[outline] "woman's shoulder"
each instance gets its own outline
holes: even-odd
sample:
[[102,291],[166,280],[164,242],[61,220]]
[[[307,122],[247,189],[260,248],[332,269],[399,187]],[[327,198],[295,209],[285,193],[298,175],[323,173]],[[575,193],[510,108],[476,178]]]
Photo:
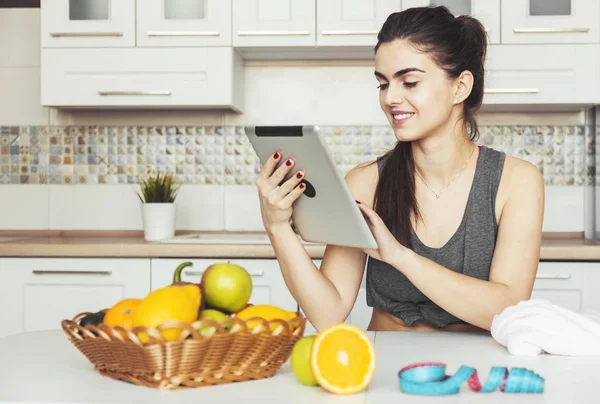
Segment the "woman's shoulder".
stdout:
[[368,160],[357,165],[348,171],[345,176],[345,179],[354,197],[362,203],[366,203],[371,208],[378,180],[378,160]]
[[499,198],[502,194],[504,200],[518,199],[526,195],[543,198],[544,192],[544,182],[542,173],[534,164],[521,158],[505,155],[504,158],[504,165],[499,186],[498,194]]

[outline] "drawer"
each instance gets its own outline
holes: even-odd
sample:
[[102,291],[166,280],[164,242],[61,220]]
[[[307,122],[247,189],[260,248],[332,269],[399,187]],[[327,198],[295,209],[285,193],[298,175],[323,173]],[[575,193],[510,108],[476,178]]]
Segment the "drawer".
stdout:
[[44,330],[55,330],[61,328],[60,322],[81,312],[98,310],[110,307],[124,298],[144,298],[150,291],[150,259],[72,258],[0,258],[0,317],[3,321],[0,325],[0,336],[14,333]]
[[525,44],[566,43],[570,44],[581,43],[600,43],[600,2],[593,0],[503,0],[501,10],[502,34],[502,43]]
[[597,73],[600,68],[600,45],[541,45],[533,47],[527,46],[497,45],[490,46],[486,66],[485,92],[483,105],[515,105],[548,104],[560,105],[573,104],[595,104],[600,102],[600,83],[597,79]]
[[256,304],[272,304],[289,311],[297,311],[297,304],[287,288],[276,259],[246,259],[213,258],[209,259],[152,259],[152,279],[151,286],[154,290],[172,283],[173,272],[178,265],[187,261],[192,262],[192,266],[185,269],[182,274],[182,281],[188,282],[199,283],[204,272],[211,264],[228,262],[241,266],[247,270],[252,279],[253,289],[250,303]]
[[241,57],[234,49],[227,47],[196,48],[193,52],[186,48],[83,49],[41,49],[41,97],[42,105],[62,108],[79,107],[85,108],[100,107],[212,108],[221,107],[240,112],[243,104],[243,69]]
[[586,279],[588,272],[591,268],[585,263],[565,262],[540,262],[538,269],[531,298],[534,299],[538,298],[547,300],[552,303],[577,312],[583,308],[584,302],[584,298],[589,292],[589,286],[586,286]]

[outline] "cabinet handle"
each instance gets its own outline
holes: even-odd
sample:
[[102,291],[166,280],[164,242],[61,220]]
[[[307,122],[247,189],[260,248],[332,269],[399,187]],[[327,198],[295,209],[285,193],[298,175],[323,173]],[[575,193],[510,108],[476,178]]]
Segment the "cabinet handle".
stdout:
[[326,31],[321,31],[321,34],[325,36],[330,36],[328,35],[334,36],[355,35],[376,35],[380,32],[379,31],[373,30],[330,30]]
[[56,37],[122,37],[124,33],[120,32],[52,32],[49,36]]
[[146,35],[150,37],[181,36],[202,36],[200,37],[209,36],[220,36],[220,32],[216,31],[149,31]]
[[[189,276],[201,276],[204,272],[204,270],[200,271],[184,271],[184,275]],[[264,275],[264,272],[262,271],[248,271],[251,277],[259,277]]]
[[237,31],[237,36],[306,36],[310,35],[310,31]]
[[567,274],[560,275],[560,274],[555,275],[553,274],[536,274],[536,279],[558,279],[563,280],[570,279],[571,276]]
[[75,271],[53,270],[34,270],[31,272],[35,275],[103,275],[107,276],[112,274],[112,271]]
[[99,96],[171,96],[171,91],[98,91]]
[[536,94],[540,92],[540,90],[536,88],[497,88],[493,89],[484,89],[484,93],[495,94]]
[[542,33],[587,33],[591,29],[587,28],[517,28],[513,29],[513,32],[519,34]]

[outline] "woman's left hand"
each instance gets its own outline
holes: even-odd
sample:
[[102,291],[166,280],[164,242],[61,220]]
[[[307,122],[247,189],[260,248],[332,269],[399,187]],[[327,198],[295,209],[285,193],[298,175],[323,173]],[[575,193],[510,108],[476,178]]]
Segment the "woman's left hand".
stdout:
[[374,210],[359,202],[358,205],[365,218],[378,245],[378,249],[363,249],[364,252],[375,259],[394,265],[398,262],[399,258],[406,249],[392,234],[378,214]]

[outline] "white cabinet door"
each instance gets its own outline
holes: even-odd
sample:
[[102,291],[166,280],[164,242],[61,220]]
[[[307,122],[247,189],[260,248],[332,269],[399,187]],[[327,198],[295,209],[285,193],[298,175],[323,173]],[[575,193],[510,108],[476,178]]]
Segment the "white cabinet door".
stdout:
[[497,105],[508,104],[512,105],[549,104],[597,104],[600,100],[600,83],[598,79],[598,71],[600,71],[600,45],[586,44],[574,45],[538,45],[534,47],[518,45],[498,45],[490,47],[486,63],[486,80],[483,105]]
[[228,108],[238,112],[242,110],[243,100],[243,66],[241,57],[236,50],[230,47],[199,47],[192,51],[188,48],[136,48],[122,49],[41,49],[41,100],[43,106],[64,107],[139,107],[188,108]]
[[137,46],[161,47],[180,46],[231,46],[231,0],[137,0]]
[[500,0],[402,0],[403,9],[414,7],[433,5],[443,5],[456,15],[470,15],[480,20],[484,26],[488,35],[488,40],[490,44],[496,44],[500,43]]
[[72,258],[1,258],[0,264],[0,336],[23,332],[61,329],[61,320],[70,319],[82,312],[93,312],[110,307],[124,298],[143,298],[150,292],[150,259]]
[[232,6],[233,10],[233,47],[266,47],[315,46],[315,27],[316,23],[315,6],[315,1],[301,0],[233,0]]
[[41,48],[53,47],[135,47],[135,0],[41,0],[40,11]]
[[383,24],[390,14],[401,10],[401,0],[317,0],[317,46],[367,46],[374,47],[377,42],[377,35]]
[[596,0],[502,0],[502,43],[513,44],[580,43],[600,43],[600,2]]
[[194,266],[184,269],[181,281],[199,283],[203,272],[211,265],[215,263],[231,262],[233,264],[240,265],[248,271],[252,279],[253,289],[250,304],[269,304],[277,306],[289,311],[297,311],[297,304],[287,288],[276,259],[237,259],[221,258],[199,259],[182,259],[162,258],[160,259],[152,259],[152,280],[151,284],[152,290],[171,284],[174,270],[180,264],[187,261],[192,262]]
[[531,299],[538,298],[545,299],[555,304],[577,312],[581,310],[589,310],[600,311],[600,294],[597,289],[600,284],[600,263],[572,262],[540,262]]

